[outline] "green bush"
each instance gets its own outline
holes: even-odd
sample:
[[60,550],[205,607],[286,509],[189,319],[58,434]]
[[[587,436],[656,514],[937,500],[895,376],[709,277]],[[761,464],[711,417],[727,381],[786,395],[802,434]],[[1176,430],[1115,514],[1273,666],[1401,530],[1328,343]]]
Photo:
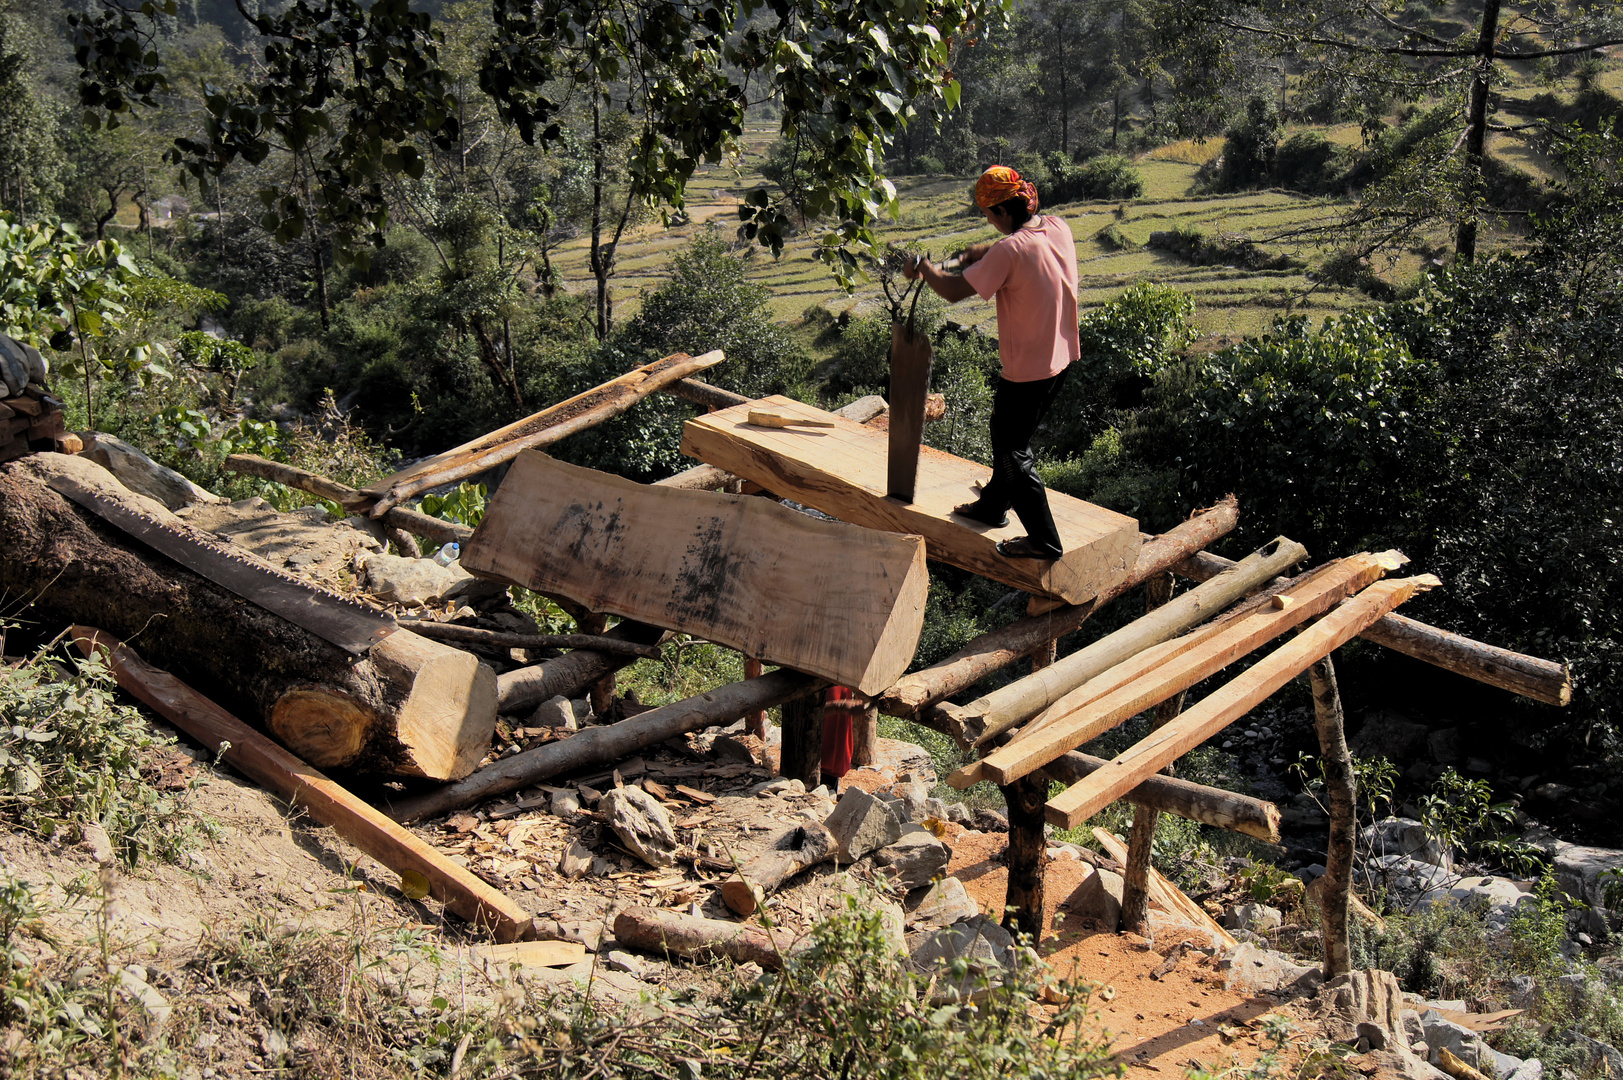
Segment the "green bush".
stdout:
[[1234,191],[1271,183],[1275,170],[1276,154],[1284,129],[1275,107],[1269,99],[1258,96],[1248,100],[1244,117],[1235,122],[1226,132],[1224,149],[1213,185],[1216,191]]
[[1278,186],[1311,194],[1331,193],[1339,185],[1336,167],[1337,148],[1317,131],[1303,131],[1292,135],[1279,144],[1275,152],[1271,182]]

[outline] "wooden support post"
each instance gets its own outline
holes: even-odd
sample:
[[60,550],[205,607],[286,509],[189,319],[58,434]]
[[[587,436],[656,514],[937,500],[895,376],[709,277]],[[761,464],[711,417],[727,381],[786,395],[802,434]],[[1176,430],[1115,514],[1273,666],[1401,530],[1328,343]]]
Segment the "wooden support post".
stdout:
[[785,778],[800,779],[809,792],[821,783],[821,753],[823,718],[823,695],[819,693],[785,702],[782,707],[782,738],[779,773]]
[[1046,856],[1045,811],[1048,783],[1044,777],[1027,775],[1001,788],[1007,804],[1009,836],[1006,858],[1008,875],[1003,926],[1011,932],[1026,935],[1034,948],[1041,938],[1044,897],[1044,865]]
[[853,767],[866,767],[874,765],[878,759],[877,707],[871,704],[865,709],[852,715],[853,730],[852,761]]
[[[605,716],[615,700],[617,686],[616,673],[618,668],[612,668],[590,685],[588,695],[593,713],[600,717]],[[593,636],[602,636],[608,629],[606,616],[596,612],[582,612],[576,616],[577,628],[581,634]]]
[[[758,710],[746,716],[746,732],[751,735],[765,742],[766,736],[767,719],[765,710]],[[744,661],[744,674],[746,679],[757,678],[763,674],[763,665],[760,660],[746,657]]]
[[1329,802],[1330,824],[1325,881],[1321,899],[1325,979],[1332,979],[1351,971],[1348,919],[1355,832],[1356,776],[1345,738],[1343,712],[1332,662],[1328,654],[1309,668],[1316,723]]
[[[1124,930],[1148,937],[1148,880],[1152,862],[1153,844],[1160,814],[1157,808],[1135,803],[1134,818],[1129,838],[1128,857],[1125,864],[1121,924]],[[1173,590],[1173,575],[1164,572],[1146,581],[1146,611],[1153,610],[1171,601]],[[1184,695],[1180,694],[1156,705],[1153,726],[1158,730],[1181,712]],[[1176,770],[1169,765],[1162,773],[1171,776]]]

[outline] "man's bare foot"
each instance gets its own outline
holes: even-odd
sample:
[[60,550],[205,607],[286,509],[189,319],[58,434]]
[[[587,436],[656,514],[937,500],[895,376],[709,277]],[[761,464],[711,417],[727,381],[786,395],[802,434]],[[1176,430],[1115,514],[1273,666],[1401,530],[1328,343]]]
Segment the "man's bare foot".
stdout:
[[1010,523],[1006,513],[996,520],[990,520],[982,515],[984,512],[978,502],[962,504],[954,507],[952,512],[956,515],[968,518],[981,524],[996,528],[1006,527]]

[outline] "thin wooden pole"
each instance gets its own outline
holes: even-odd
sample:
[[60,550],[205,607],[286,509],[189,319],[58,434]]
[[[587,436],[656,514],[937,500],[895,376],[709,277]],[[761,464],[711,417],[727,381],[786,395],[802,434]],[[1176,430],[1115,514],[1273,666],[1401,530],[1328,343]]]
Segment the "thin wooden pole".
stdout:
[[785,778],[800,779],[809,791],[821,784],[821,753],[823,718],[823,695],[817,694],[783,703],[782,712],[782,741],[779,773]]
[[[1026,935],[1034,946],[1041,938],[1045,886],[1046,845],[1044,808],[1049,781],[1039,773],[1019,780],[1001,789],[1007,804],[1009,827],[1009,839],[1007,855],[1008,877],[1003,925],[1012,932]],[[1031,670],[1035,672],[1053,664],[1057,655],[1057,637],[1037,647],[1030,657]]]
[[[611,669],[589,687],[589,699],[593,714],[599,717],[606,716],[615,699],[617,690],[616,669]],[[601,613],[591,612],[582,612],[575,617],[581,634],[596,636],[600,636],[607,631],[607,617]]]
[[[1153,842],[1160,815],[1159,809],[1135,803],[1134,818],[1129,837],[1128,857],[1124,869],[1124,884],[1121,919],[1123,930],[1149,937],[1148,912],[1149,874],[1152,863]],[[1169,602],[1173,592],[1173,574],[1161,573],[1146,581],[1146,611],[1153,610]],[[1153,727],[1158,729],[1176,717],[1182,709],[1184,694],[1180,694],[1157,705],[1154,714]],[[1169,766],[1161,772],[1165,775],[1174,775],[1175,767]]]
[[1309,668],[1316,723],[1329,802],[1330,825],[1324,890],[1321,894],[1324,960],[1323,969],[1327,980],[1349,972],[1351,968],[1348,917],[1355,832],[1356,777],[1345,739],[1343,711],[1331,658],[1327,656]]

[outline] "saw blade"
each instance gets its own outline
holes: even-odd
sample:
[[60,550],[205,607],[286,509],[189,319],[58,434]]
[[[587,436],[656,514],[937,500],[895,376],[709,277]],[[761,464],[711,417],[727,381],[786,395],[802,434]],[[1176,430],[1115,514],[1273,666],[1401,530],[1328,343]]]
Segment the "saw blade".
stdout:
[[64,477],[52,477],[51,488],[164,555],[235,594],[358,656],[399,628],[393,616],[296,577],[251,560],[201,536],[179,531],[166,523],[83,487]]

